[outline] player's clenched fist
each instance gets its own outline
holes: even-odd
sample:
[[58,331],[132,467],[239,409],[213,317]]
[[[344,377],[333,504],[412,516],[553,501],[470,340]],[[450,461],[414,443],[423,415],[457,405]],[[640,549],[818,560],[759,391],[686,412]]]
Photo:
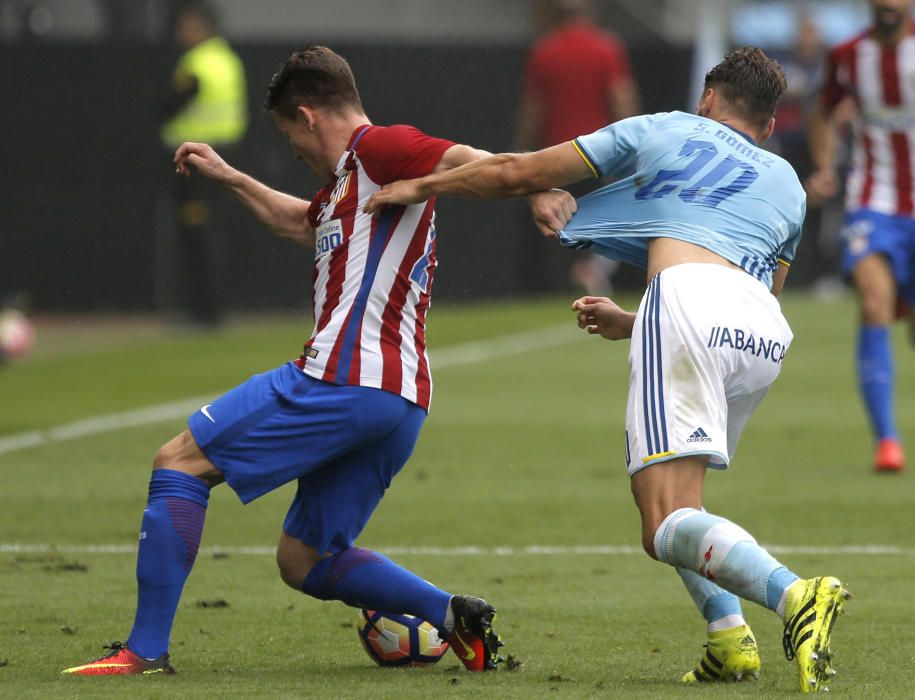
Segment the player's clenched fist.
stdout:
[[541,234],[550,238],[556,238],[569,222],[577,209],[576,201],[569,193],[563,190],[555,188],[547,191],[536,192],[526,196],[535,223]]
[[228,181],[235,170],[225,162],[211,146],[203,143],[185,142],[177,149],[174,159],[177,173],[186,176],[191,175],[191,165],[205,177],[220,183]]
[[578,326],[591,334],[598,334],[609,340],[617,340],[631,337],[635,314],[624,310],[607,297],[599,297],[585,296],[574,301],[571,308],[577,314]]

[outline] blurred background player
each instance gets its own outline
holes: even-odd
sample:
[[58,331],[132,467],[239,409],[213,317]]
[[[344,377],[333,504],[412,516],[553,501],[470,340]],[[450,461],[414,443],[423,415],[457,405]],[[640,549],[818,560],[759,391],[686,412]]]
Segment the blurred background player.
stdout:
[[[788,49],[774,49],[768,53],[782,65],[786,76],[787,88],[778,105],[775,132],[766,147],[789,161],[803,183],[813,171],[808,138],[811,117],[818,102],[826,55],[826,49],[818,26],[810,15],[800,10],[795,15],[796,35]],[[844,290],[839,273],[840,261],[840,247],[838,232],[844,213],[836,201],[828,206],[808,208],[804,226],[804,245],[799,252],[798,264],[812,280],[818,295],[825,300],[834,299]],[[852,106],[849,99],[836,116],[836,123],[846,128]],[[847,161],[846,149],[842,150],[842,162]]]
[[837,142],[834,114],[846,96],[853,98],[857,106],[852,163],[847,182],[843,266],[857,289],[860,309],[856,359],[858,383],[876,442],[873,465],[877,472],[898,472],[904,468],[905,458],[894,414],[894,369],[889,329],[897,314],[897,303],[915,303],[915,179],[912,172],[915,153],[915,48],[911,17],[912,0],[870,0],[874,24],[860,35],[830,52],[826,77],[811,124],[810,139],[811,154],[816,169],[806,184],[813,199],[822,200],[834,196],[840,188],[835,163]]
[[[539,3],[540,22],[547,30],[532,46],[524,68],[522,96],[517,121],[515,145],[518,150],[536,150],[565,142],[618,120],[637,114],[639,110],[639,95],[633,79],[627,49],[618,37],[598,26],[593,19],[593,3],[588,0],[544,0]],[[579,252],[572,263],[570,274],[572,283],[590,293],[609,293],[610,277],[618,264],[601,256]],[[573,194],[582,195],[607,182],[579,184]]]
[[808,144],[809,121],[818,97],[818,91],[821,84],[824,61],[826,52],[818,28],[809,15],[799,13],[797,23],[797,37],[788,51],[770,51],[783,68],[786,78],[787,88],[778,105],[776,123],[771,146],[779,155],[787,160],[802,179],[811,173],[811,162]]
[[[160,129],[160,139],[171,154],[184,141],[204,142],[219,148],[228,157],[234,157],[248,127],[247,94],[244,66],[226,40],[217,34],[217,17],[206,3],[193,1],[180,4],[173,19],[174,40],[183,52],[174,70],[163,106],[167,119]],[[223,321],[223,251],[225,239],[218,223],[220,206],[224,206],[223,193],[194,178],[175,178],[171,184],[175,225],[174,258],[177,264],[173,277],[177,296],[174,300],[182,323],[192,327],[211,327]]]
[[494,609],[481,599],[449,594],[376,552],[352,546],[391,483],[412,452],[429,407],[432,386],[425,344],[425,321],[436,264],[434,199],[413,206],[393,208],[376,222],[361,206],[382,184],[460,165],[486,153],[429,136],[410,126],[375,127],[365,115],[350,67],[344,59],[326,47],[312,47],[292,55],[270,81],[266,105],[292,149],[326,184],[310,202],[272,189],[228,165],[208,144],[184,143],[174,155],[178,173],[188,176],[193,171],[228,188],[275,234],[315,248],[314,299],[315,328],[299,360],[255,376],[190,416],[188,428],[157,451],[142,522],[137,563],[138,601],[134,625],[126,644],[116,643],[97,661],[64,670],[73,675],[172,674],[168,651],[175,611],[198,550],[211,488],[226,481],[244,504],[296,479],[299,487],[284,523],[276,553],[281,577],[288,586],[316,598],[393,613],[409,613],[432,623],[470,671],[495,669],[500,643],[491,626]]
[[565,246],[593,246],[605,255],[645,268],[650,282],[637,313],[626,312],[607,298],[586,296],[572,304],[582,328],[612,340],[631,338],[625,456],[633,495],[641,515],[643,548],[651,557],[675,567],[708,625],[707,651],[683,682],[747,679],[759,675],[760,661],[755,639],[743,616],[739,596],[776,612],[785,621],[784,646],[787,659],[797,661],[799,687],[804,693],[820,690],[832,674],[830,636],[835,617],[849,595],[835,577],[800,579],[736,523],[705,511],[701,499],[707,469],[726,469],[745,425],[777,377],[793,336],[775,298],[782,290],[802,232],[806,194],[789,163],[757,147],[773,133],[775,108],[786,83],[781,67],[756,47],[734,50],[708,72],[696,115],[673,112],[630,118],[557,146],[528,154],[502,154],[410,182],[394,183],[375,194],[366,206],[371,211],[445,194],[481,197],[516,196],[604,175],[624,178],[581,199],[571,224],[566,204],[554,210],[554,228]]

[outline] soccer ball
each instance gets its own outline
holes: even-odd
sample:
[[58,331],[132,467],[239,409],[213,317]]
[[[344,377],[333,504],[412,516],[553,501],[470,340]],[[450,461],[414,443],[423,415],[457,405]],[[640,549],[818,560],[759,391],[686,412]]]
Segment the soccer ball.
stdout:
[[428,622],[411,615],[401,614],[389,614],[363,609],[358,612],[356,628],[361,643],[367,653],[379,666],[388,667],[404,666],[413,667],[430,665],[438,662],[448,649],[448,644],[440,638],[437,630]]
[[9,360],[23,357],[31,348],[35,339],[35,333],[33,325],[21,312],[13,309],[0,310],[0,363]]

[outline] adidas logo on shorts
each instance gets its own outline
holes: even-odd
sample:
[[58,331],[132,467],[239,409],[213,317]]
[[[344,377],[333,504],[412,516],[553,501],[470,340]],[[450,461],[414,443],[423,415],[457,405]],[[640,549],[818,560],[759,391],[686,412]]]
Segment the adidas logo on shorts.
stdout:
[[687,440],[688,443],[703,442],[711,442],[712,440],[707,434],[701,427],[694,431],[691,435]]

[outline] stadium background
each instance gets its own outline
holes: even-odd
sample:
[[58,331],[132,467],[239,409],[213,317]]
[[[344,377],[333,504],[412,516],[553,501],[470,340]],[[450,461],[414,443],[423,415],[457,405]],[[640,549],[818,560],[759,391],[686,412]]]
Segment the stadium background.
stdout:
[[[166,196],[172,174],[169,154],[158,144],[159,99],[176,57],[165,22],[172,0],[6,0],[0,4],[0,71],[6,96],[0,116],[4,168],[0,180],[5,203],[0,221],[0,296],[26,291],[36,312],[147,311],[167,309],[175,273],[168,251],[170,216]],[[261,104],[266,85],[280,59],[306,43],[329,43],[351,61],[368,114],[377,124],[409,122],[429,132],[498,152],[511,149],[524,57],[537,28],[538,1],[354,0],[329,4],[318,2],[214,0],[227,37],[245,62],[252,126],[235,163],[274,186],[307,196],[319,186],[307,168],[294,161]],[[779,32],[778,16],[744,19],[738,2],[595,2],[600,23],[616,32],[628,45],[644,112],[692,108],[696,89],[690,84],[693,56],[707,63],[732,39],[790,46],[791,30]],[[566,258],[532,234],[524,204],[444,202],[439,206],[440,269],[435,289],[439,300],[458,301],[569,290]],[[255,222],[228,195],[221,217],[227,243],[226,304],[233,309],[301,308],[308,304],[310,254],[265,238]],[[855,3],[809,4],[823,19],[824,31],[841,34],[843,19],[854,30]],[[800,261],[792,283],[809,284],[814,269]],[[624,286],[638,285],[638,275],[623,271],[618,282]],[[753,12],[779,3],[743,3]],[[746,31],[754,27],[769,27],[769,37]]]
[[[175,60],[164,29],[165,0],[0,0],[0,163],[0,297],[23,291],[30,299],[39,341],[29,356],[0,368],[0,697],[394,697],[696,697],[676,680],[701,654],[705,628],[676,576],[642,554],[619,441],[626,391],[626,346],[588,338],[572,327],[565,253],[536,238],[520,203],[440,203],[440,271],[430,329],[430,352],[437,382],[434,406],[417,451],[360,540],[452,590],[484,594],[499,607],[499,627],[521,671],[470,677],[451,655],[430,670],[400,673],[378,672],[356,642],[353,610],[304,598],[280,584],[272,558],[278,525],[292,494],[287,486],[242,509],[228,488],[214,490],[199,560],[185,590],[172,640],[178,674],[163,685],[140,678],[100,685],[59,676],[59,669],[102,653],[101,645],[126,634],[134,603],[134,550],[153,451],[182,428],[188,413],[254,372],[278,365],[297,351],[308,328],[310,254],[270,238],[240,208],[226,209],[225,222],[235,280],[226,290],[237,317],[216,332],[180,333],[165,320],[170,259],[160,244],[170,217],[162,202],[173,171],[157,140],[157,91]],[[829,571],[846,579],[856,597],[836,633],[840,675],[831,690],[840,697],[910,698],[915,642],[911,597],[915,565],[912,473],[883,480],[869,472],[870,438],[852,376],[855,302],[834,280],[835,226],[807,232],[783,302],[797,337],[781,377],[743,439],[733,470],[708,478],[708,507],[745,524],[789,566],[806,575]],[[495,151],[510,148],[524,52],[534,35],[534,3],[521,0],[259,0],[214,0],[231,41],[245,59],[253,124],[238,164],[272,185],[306,194],[318,185],[260,111],[261,92],[279,60],[303,43],[326,42],[351,59],[369,114],[378,123],[402,121]],[[627,41],[645,111],[692,107],[695,77],[730,44],[761,43],[787,55],[794,39],[798,9],[812,13],[827,44],[851,34],[868,19],[864,2],[762,2],[622,0],[598,3],[600,20]],[[699,689],[705,697],[786,696],[795,690],[793,669],[782,658],[780,625],[767,611],[746,606],[764,658],[760,684]],[[903,327],[895,328],[901,434],[915,436],[915,370]],[[616,279],[624,304],[635,304],[639,275],[628,272]],[[121,29],[110,30],[105,9],[113,10]]]

